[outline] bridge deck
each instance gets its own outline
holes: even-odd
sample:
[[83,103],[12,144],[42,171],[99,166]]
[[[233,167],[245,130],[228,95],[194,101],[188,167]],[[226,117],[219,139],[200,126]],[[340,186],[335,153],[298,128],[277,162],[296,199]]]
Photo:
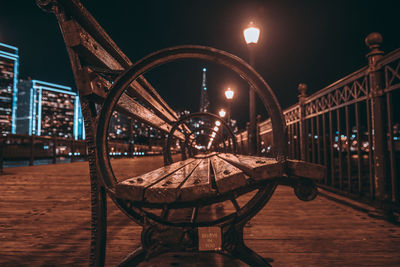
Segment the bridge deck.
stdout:
[[[69,164],[47,165],[5,169],[6,175],[0,176],[0,266],[87,266],[88,262],[90,232],[89,228],[90,212],[88,170],[87,161]],[[245,238],[248,245],[262,256],[273,259],[272,266],[400,266],[400,228],[381,220],[370,218],[363,213],[321,197],[311,202],[302,202],[297,200],[290,188],[280,187],[267,205],[251,222],[245,229]],[[109,208],[109,222],[107,266],[114,265],[135,247],[139,245],[140,228],[132,223],[110,203]],[[146,266],[216,266],[244,266],[244,264],[218,255],[214,256],[204,255],[197,256],[185,254],[181,255],[169,254],[147,263]],[[143,173],[162,164],[161,156],[151,158],[125,159],[112,161],[121,177],[127,177]]]

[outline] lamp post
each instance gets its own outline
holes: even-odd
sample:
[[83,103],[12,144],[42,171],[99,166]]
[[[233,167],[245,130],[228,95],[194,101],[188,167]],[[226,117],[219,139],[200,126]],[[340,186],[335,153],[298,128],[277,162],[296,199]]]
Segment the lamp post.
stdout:
[[229,88],[225,91],[225,95],[228,102],[228,110],[227,114],[228,112],[227,118],[228,124],[231,128],[230,118],[231,120],[231,105],[234,94],[234,91],[231,90],[231,88]]
[[[250,87],[249,94],[249,111],[250,123],[249,127],[248,136],[249,154],[252,155],[256,154],[257,149],[256,138],[257,133],[256,124],[256,112],[255,93],[254,88]],[[243,30],[245,40],[249,51],[249,64],[254,67],[255,63],[254,51],[260,35],[260,29],[251,21],[247,28]]]

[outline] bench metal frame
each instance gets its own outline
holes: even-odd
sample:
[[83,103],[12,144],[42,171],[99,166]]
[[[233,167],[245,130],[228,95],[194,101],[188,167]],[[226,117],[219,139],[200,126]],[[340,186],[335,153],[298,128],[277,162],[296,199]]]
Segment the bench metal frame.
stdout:
[[[105,266],[106,231],[107,225],[106,212],[107,208],[106,199],[107,194],[124,213],[143,227],[142,238],[142,247],[135,251],[122,261],[120,266],[128,266],[137,265],[142,261],[168,251],[198,251],[198,242],[197,227],[218,226],[222,232],[222,250],[216,252],[238,258],[252,266],[270,266],[268,262],[247,247],[243,241],[243,228],[247,221],[259,212],[269,200],[278,184],[284,184],[294,186],[296,195],[306,201],[315,198],[315,184],[306,179],[285,177],[255,182],[249,185],[216,197],[195,202],[169,203],[166,210],[193,207],[192,219],[199,207],[231,199],[237,211],[220,219],[201,222],[190,221],[175,224],[144,211],[142,207],[152,207],[151,203],[135,202],[120,198],[115,193],[116,182],[109,160],[107,148],[108,127],[111,115],[114,110],[131,116],[169,134],[169,139],[164,153],[166,164],[172,163],[169,150],[172,136],[183,143],[185,148],[190,150],[190,131],[184,122],[187,118],[179,119],[177,115],[159,95],[151,85],[142,75],[153,68],[177,60],[194,58],[218,63],[231,69],[246,80],[260,97],[271,118],[273,129],[273,133],[278,162],[286,165],[287,145],[287,130],[280,106],[270,87],[256,71],[242,59],[223,51],[208,47],[196,46],[182,46],[160,50],[134,63],[129,60],[78,0],[35,0],[41,8],[56,15],[67,49],[81,100],[82,112],[84,116],[90,173],[92,214],[91,223],[91,239],[90,266]],[[257,189],[254,197],[241,208],[235,202],[235,197]],[[236,150],[236,140],[232,138],[233,151]]]

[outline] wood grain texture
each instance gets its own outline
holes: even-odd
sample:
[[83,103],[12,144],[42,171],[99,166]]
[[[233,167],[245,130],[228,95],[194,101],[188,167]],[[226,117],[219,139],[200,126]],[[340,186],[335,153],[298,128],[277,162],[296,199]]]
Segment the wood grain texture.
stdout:
[[200,163],[203,160],[199,159],[195,159],[195,160],[169,175],[164,179],[147,188],[146,189],[144,195],[145,201],[151,203],[170,203],[175,201],[179,198],[180,194],[180,188],[182,185],[189,177]]
[[199,165],[190,176],[180,189],[180,201],[190,201],[195,200],[201,198],[208,197],[216,195],[216,190],[212,188],[210,173],[210,158],[204,158]]
[[272,158],[257,157],[251,156],[242,155],[238,155],[239,160],[244,163],[248,165],[252,168],[254,173],[253,175],[253,179],[258,180],[262,180],[270,178],[279,177],[281,177],[284,173],[283,163],[279,162]]
[[253,179],[256,180],[262,180],[270,178],[281,177],[284,173],[284,168],[283,164],[276,161],[275,159],[259,157],[240,155],[236,155],[226,153],[217,155],[224,160],[230,163],[243,171]]
[[181,168],[190,163],[194,161],[193,159],[188,159],[184,161],[179,161],[170,165],[163,167],[157,169],[139,176],[127,179],[117,184],[116,189],[116,194],[121,198],[136,201],[142,201],[144,196],[145,189],[158,182],[164,179],[171,174],[177,171]]
[[242,170],[235,167],[229,163],[221,159],[217,155],[210,158],[214,174],[215,181],[218,192],[222,194],[241,187],[246,186],[247,182],[245,175]]
[[286,162],[286,171],[289,176],[295,176],[309,178],[317,180],[321,180],[324,179],[325,175],[326,175],[324,166],[317,164],[298,160],[294,160],[288,159]]

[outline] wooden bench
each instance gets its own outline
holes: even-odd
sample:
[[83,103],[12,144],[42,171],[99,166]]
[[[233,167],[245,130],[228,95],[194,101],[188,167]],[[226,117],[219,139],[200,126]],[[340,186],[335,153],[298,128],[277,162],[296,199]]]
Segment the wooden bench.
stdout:
[[[178,251],[210,251],[226,254],[238,258],[252,266],[270,266],[268,262],[247,247],[243,241],[243,227],[268,202],[278,184],[292,186],[299,199],[307,201],[315,198],[317,191],[314,181],[323,178],[324,170],[320,165],[287,159],[287,148],[286,127],[280,107],[271,89],[258,73],[242,60],[228,53],[213,48],[197,46],[174,47],[158,51],[134,63],[127,58],[78,0],[37,0],[37,4],[44,10],[53,12],[56,16],[67,48],[81,101],[85,124],[90,169],[92,216],[92,232],[90,262],[91,266],[104,266],[106,241],[106,194],[128,216],[143,227],[141,238],[142,246],[122,260],[119,266],[136,266],[141,262],[165,252]],[[232,69],[252,86],[263,102],[272,120],[276,158],[267,158],[236,154],[236,139],[229,127],[223,121],[216,138],[215,124],[220,119],[211,113],[194,113],[180,118],[142,75],[153,68],[173,61],[188,58],[194,58],[218,63]],[[109,157],[109,126],[111,118],[115,112],[159,130],[168,135],[164,149],[165,166],[142,175],[119,180],[115,176]],[[202,153],[196,149],[200,134],[194,134],[201,129],[190,127],[188,120],[199,119],[204,124],[200,131],[215,137],[214,145]],[[177,140],[181,143],[181,160],[173,162],[172,151]],[[230,203],[233,208],[213,213],[212,209],[220,209],[220,203]],[[244,203],[241,197],[249,194]]]

